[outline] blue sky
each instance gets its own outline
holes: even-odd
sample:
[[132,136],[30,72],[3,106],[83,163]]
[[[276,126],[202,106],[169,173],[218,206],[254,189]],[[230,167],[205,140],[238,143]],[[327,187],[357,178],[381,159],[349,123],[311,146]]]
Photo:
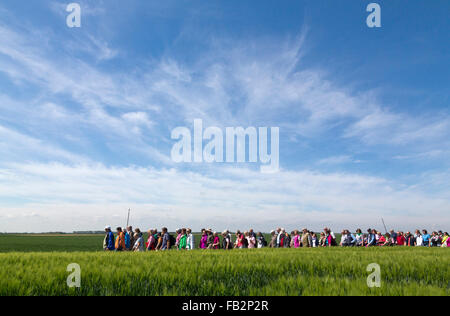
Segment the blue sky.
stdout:
[[[449,230],[450,185],[450,84],[449,1],[378,1],[382,9],[382,28],[372,29],[366,26],[366,6],[371,1],[196,1],[78,1],[82,9],[82,28],[67,28],[66,23],[66,1],[29,0],[0,2],[0,217],[0,231],[68,231],[122,225],[128,208],[133,208],[133,223],[144,229],[165,225],[171,227],[190,226],[194,229],[210,226],[218,230],[254,227],[266,231],[275,227],[320,229],[330,225],[336,230],[380,226],[382,216],[390,226],[403,230],[421,228]],[[280,128],[280,172],[262,175],[257,164],[176,164],[171,159],[171,130],[179,125],[191,128],[196,117],[202,119],[205,127],[210,126],[275,126]]]

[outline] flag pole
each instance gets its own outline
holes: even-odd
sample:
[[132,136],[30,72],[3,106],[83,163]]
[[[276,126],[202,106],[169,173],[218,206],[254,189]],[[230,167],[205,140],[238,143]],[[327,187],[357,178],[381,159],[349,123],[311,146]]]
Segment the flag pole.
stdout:
[[387,233],[388,232],[383,218],[381,218],[383,223],[384,229],[385,227],[385,232]]
[[128,229],[129,223],[130,213],[131,209],[128,209],[128,213],[127,220],[126,228]]

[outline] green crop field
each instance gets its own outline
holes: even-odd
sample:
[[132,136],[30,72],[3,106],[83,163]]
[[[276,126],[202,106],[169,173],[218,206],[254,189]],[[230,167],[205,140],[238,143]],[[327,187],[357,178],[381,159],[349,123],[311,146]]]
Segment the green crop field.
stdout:
[[40,234],[32,235],[9,235],[5,234],[0,236],[0,253],[5,252],[63,252],[86,251],[97,251],[102,250],[104,235],[74,235],[70,234],[64,235],[38,235]]
[[[61,251],[66,252],[89,251],[97,251],[102,250],[104,235],[100,234],[94,235],[82,235],[68,234],[64,235],[52,234],[4,234],[0,236],[0,252],[12,252],[16,251],[21,252],[48,252]],[[194,235],[197,245],[200,240],[200,233],[195,233]],[[266,239],[270,242],[270,236],[265,234]],[[147,234],[144,234],[144,239],[147,240]]]
[[[245,296],[264,295],[450,295],[449,281],[450,277],[450,250],[438,248],[381,248],[363,249],[357,248],[275,249],[211,250],[177,251],[134,253],[106,253],[98,250],[101,246],[102,236],[4,236],[0,237],[1,244],[0,263],[0,295],[119,295],[241,295]],[[69,288],[65,282],[70,273],[66,269],[70,263],[77,263],[81,268],[81,288]],[[381,288],[368,288],[366,281],[370,273],[366,269],[372,262],[381,266]],[[50,237],[53,243],[47,243]]]

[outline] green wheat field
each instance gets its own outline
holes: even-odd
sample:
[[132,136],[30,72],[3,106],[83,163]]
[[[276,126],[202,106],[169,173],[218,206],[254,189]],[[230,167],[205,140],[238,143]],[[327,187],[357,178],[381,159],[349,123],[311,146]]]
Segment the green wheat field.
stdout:
[[[165,295],[197,296],[222,295],[230,296],[343,295],[433,295],[448,296],[450,292],[450,250],[441,248],[383,248],[361,249],[357,248],[275,249],[211,250],[177,251],[134,253],[107,253],[100,251],[103,237],[99,235],[85,236],[58,236],[0,235],[0,296],[13,295],[146,295],[154,296]],[[70,273],[66,269],[70,263],[77,263],[81,268],[81,288],[69,288],[65,282]],[[381,288],[368,288],[366,280],[370,273],[366,269],[372,262],[381,266]]]

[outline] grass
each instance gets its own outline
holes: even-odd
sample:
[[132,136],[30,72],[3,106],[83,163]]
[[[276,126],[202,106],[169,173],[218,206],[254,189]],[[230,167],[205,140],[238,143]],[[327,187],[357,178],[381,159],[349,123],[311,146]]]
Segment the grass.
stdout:
[[[282,249],[255,249],[224,251],[218,250],[182,252],[178,251],[134,253],[74,252],[40,252],[22,253],[16,252],[0,253],[0,295],[183,295],[192,295],[196,296],[215,295],[353,295],[449,295],[450,270],[448,264],[450,257],[448,249],[430,248],[398,248],[356,249],[358,248]],[[365,269],[369,263],[378,263],[381,267],[382,288],[369,288],[365,282],[369,274]],[[78,263],[81,267],[81,288],[68,288],[65,281],[70,273],[65,270],[69,263]]]
[[[86,251],[89,252],[102,250],[104,236],[103,234],[91,235],[83,235],[69,234],[65,235],[51,234],[37,234],[33,235],[21,234],[0,234],[0,253],[5,252],[12,252],[16,251],[21,252],[51,252],[55,251],[72,252]],[[201,237],[199,233],[195,233],[194,236],[197,247]],[[265,233],[266,240],[270,243],[270,236]],[[145,242],[147,239],[147,235],[145,232],[144,236]],[[176,236],[173,232],[172,236]]]
[[97,251],[102,249],[104,236],[102,235],[21,235],[9,235],[5,234],[0,236],[0,253],[5,252],[60,252]]

